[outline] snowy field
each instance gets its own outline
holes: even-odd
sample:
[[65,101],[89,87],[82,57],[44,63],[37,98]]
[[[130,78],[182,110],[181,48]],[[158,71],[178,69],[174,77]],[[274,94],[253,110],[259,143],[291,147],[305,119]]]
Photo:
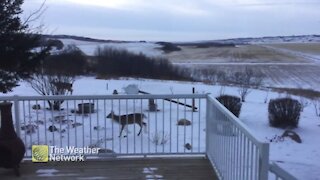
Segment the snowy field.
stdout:
[[168,58],[174,64],[187,67],[193,69],[204,69],[202,68],[217,69],[229,73],[247,66],[253,67],[266,76],[265,87],[287,88],[320,89],[320,70],[319,72],[320,64],[320,52],[319,43],[301,43],[306,40],[302,38],[300,44],[298,39],[294,41],[296,43],[285,43],[279,44],[280,40],[273,39],[272,41],[267,41],[256,43],[234,47],[222,47],[218,48],[214,47],[204,48],[198,48],[190,46],[181,46],[182,50],[169,53],[164,53],[159,49],[161,46],[152,42],[138,42],[116,43],[102,43],[82,41],[67,39],[61,39],[64,44],[76,44],[86,55],[94,55],[94,51],[98,46],[102,47],[106,46],[119,48],[123,48],[135,53],[143,53],[149,56],[160,56]]
[[[80,123],[84,122],[82,126],[72,129],[66,129],[66,132],[62,133],[58,131],[53,133],[46,130],[45,125],[39,124],[36,132],[28,136],[23,130],[21,135],[26,136],[27,142],[37,142],[37,132],[45,133],[48,138],[47,143],[53,143],[60,144],[59,139],[55,142],[50,142],[50,138],[62,136],[73,143],[77,137],[78,144],[104,146],[113,146],[107,143],[113,142],[118,145],[112,149],[118,152],[126,152],[130,144],[135,140],[138,146],[137,151],[142,147],[144,152],[148,149],[148,143],[149,141],[151,151],[170,151],[170,143],[174,144],[172,152],[185,152],[184,142],[191,142],[191,139],[183,135],[184,132],[190,132],[190,127],[184,131],[183,127],[177,128],[176,123],[177,116],[172,117],[173,121],[162,126],[162,110],[169,111],[171,110],[162,107],[161,101],[159,101],[159,116],[158,127],[160,131],[171,124],[172,130],[172,141],[165,143],[165,145],[154,145],[147,134],[154,134],[157,132],[152,130],[147,133],[143,131],[143,135],[138,138],[133,134],[138,132],[139,126],[130,126],[128,132],[124,131],[123,133],[128,134],[128,138],[118,138],[120,125],[116,124],[111,125],[111,121],[106,121],[104,117],[109,112],[110,108],[103,109],[102,103],[98,106],[101,116],[94,113],[86,117],[76,117]],[[270,142],[270,161],[274,161],[294,175],[299,179],[315,180],[320,179],[320,148],[317,138],[320,134],[320,118],[315,115],[314,107],[310,104],[304,108],[300,118],[299,127],[295,129],[302,139],[302,143],[298,144],[290,139],[285,138],[283,141]],[[123,88],[130,84],[136,84],[140,89],[153,94],[183,94],[190,93],[193,86],[198,94],[209,93],[213,96],[218,96],[221,92],[232,95],[238,95],[238,90],[234,87],[226,87],[222,88],[218,86],[207,85],[200,83],[177,82],[173,81],[139,80],[134,79],[122,80],[98,80],[88,77],[80,77],[74,84],[74,95],[111,95],[115,88],[120,94],[124,93]],[[260,90],[252,90],[242,108],[240,116],[240,120],[247,125],[254,135],[262,141],[268,142],[276,135],[281,136],[284,130],[269,127],[268,122],[267,103],[264,103],[265,99],[269,100],[273,98],[284,97],[288,95],[271,92],[268,93]],[[200,152],[204,151],[205,117],[205,103],[202,103],[200,113],[194,113],[194,125],[192,126],[195,133],[200,133],[201,140],[193,139],[193,148],[195,152]],[[23,96],[32,95],[37,95],[33,89],[26,83],[21,83],[21,85],[5,96],[14,95],[19,95]],[[34,120],[42,116],[42,110],[38,111],[26,109],[27,117],[22,118],[22,123],[34,122]],[[63,114],[69,116],[70,120],[77,116],[64,111],[54,115]],[[156,123],[150,119],[146,121],[150,127],[155,130]],[[106,131],[115,133],[113,134],[107,134],[105,139],[95,139],[100,132],[100,137],[104,137]],[[89,128],[99,124],[107,129],[100,129],[96,130]],[[138,112],[147,108],[147,104],[144,104],[134,111]],[[58,129],[61,127],[67,127],[68,125],[57,124]],[[119,106],[114,104],[113,108],[119,111]],[[192,112],[188,112],[187,116],[191,119]],[[76,134],[76,129],[80,132],[86,132],[83,134]],[[183,112],[179,116],[184,117]],[[299,100],[301,99],[297,97],[292,97]],[[119,144],[122,144],[120,150]],[[181,110],[185,109],[181,106]],[[31,116],[27,116],[30,112]],[[45,136],[41,133],[41,137]],[[45,143],[43,139],[41,143]],[[200,121],[198,123],[198,116]],[[48,123],[54,123],[49,121]]]

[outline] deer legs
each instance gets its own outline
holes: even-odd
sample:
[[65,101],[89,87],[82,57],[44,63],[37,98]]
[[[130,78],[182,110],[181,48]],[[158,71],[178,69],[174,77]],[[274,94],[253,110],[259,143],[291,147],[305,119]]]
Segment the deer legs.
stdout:
[[[121,129],[120,132],[119,137],[121,137],[122,131],[123,133],[124,127],[127,125],[121,125]],[[140,127],[139,133],[137,135],[139,136],[141,133],[142,129],[142,125],[140,124],[138,124]],[[128,136],[123,136],[126,137]]]
[[120,132],[119,137],[121,137],[122,132],[125,126],[126,125],[122,125],[121,128]]

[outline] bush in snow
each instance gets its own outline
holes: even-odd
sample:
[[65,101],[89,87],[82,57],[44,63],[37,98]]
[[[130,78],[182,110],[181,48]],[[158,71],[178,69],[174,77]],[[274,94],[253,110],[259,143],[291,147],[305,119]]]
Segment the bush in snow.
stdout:
[[216,98],[221,104],[222,104],[231,112],[237,117],[239,117],[241,109],[242,103],[241,104],[241,99],[239,97],[227,95],[222,95]]
[[275,127],[287,128],[288,127],[297,127],[299,122],[300,114],[302,107],[299,101],[289,98],[280,98],[276,99],[270,100],[268,108],[269,116],[269,122],[270,126]]

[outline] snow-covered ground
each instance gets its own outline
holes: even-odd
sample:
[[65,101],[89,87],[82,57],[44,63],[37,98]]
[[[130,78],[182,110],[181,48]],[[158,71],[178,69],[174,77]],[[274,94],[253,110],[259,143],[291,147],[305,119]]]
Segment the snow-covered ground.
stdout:
[[[320,144],[317,140],[320,134],[320,118],[315,115],[314,107],[310,104],[302,112],[299,125],[295,130],[300,136],[302,140],[301,145],[287,138],[282,141],[270,143],[270,160],[276,162],[298,178],[301,179],[315,180],[320,179],[320,150]],[[153,94],[182,94],[191,93],[192,86],[196,88],[196,93],[211,93],[212,96],[218,96],[222,89],[225,94],[238,95],[238,91],[236,87],[226,87],[222,88],[219,86],[206,85],[201,83],[195,83],[183,82],[136,79],[120,80],[99,80],[89,77],[81,77],[74,83],[74,95],[107,95],[112,94],[113,90],[117,89],[120,93],[124,93],[123,88],[130,84],[136,84],[140,89]],[[267,112],[268,104],[264,102],[266,98],[269,99],[288,96],[283,94],[258,90],[252,90],[242,108],[240,116],[240,120],[244,122],[258,139],[262,141],[267,142],[276,135],[280,136],[283,133],[284,129],[273,128],[268,125],[268,114]],[[105,122],[103,117],[102,118],[93,113],[92,117],[85,117],[83,127],[78,127],[80,133],[85,127],[85,141],[89,140],[88,133],[92,132],[94,141],[100,141],[94,138],[98,132],[96,131],[87,129],[89,122],[93,122],[92,127],[98,122]],[[15,95],[36,95],[35,91],[27,84],[22,81],[21,86],[15,88],[13,92],[4,96]],[[195,129],[200,129],[201,137],[200,141],[204,141],[204,135],[205,113],[200,110],[201,114],[200,119],[200,123],[195,122]],[[119,126],[114,124],[115,137],[107,135],[107,139],[103,139],[108,143],[108,139],[113,138],[115,143],[119,143],[120,138],[117,137],[119,130]],[[131,144],[133,139],[122,139],[122,147],[125,153],[127,147],[127,143]],[[140,147],[143,141],[145,147],[149,140],[144,132],[144,136],[141,142],[138,138],[135,139]],[[204,146],[195,140],[194,148],[203,150]],[[103,137],[104,132],[112,129],[108,120],[107,128],[99,132]],[[26,135],[28,142],[32,137],[34,142],[37,136],[37,132],[32,135]],[[62,135],[58,132],[52,133],[47,131],[47,135],[50,139],[54,133],[56,137]],[[30,119],[42,115],[32,110]],[[172,122],[174,132],[172,136],[176,139],[175,134],[177,129],[176,122]],[[129,136],[135,137],[133,127],[129,128]],[[39,125],[39,132],[45,132],[43,125]],[[78,138],[80,145],[84,138],[80,136]],[[153,122],[147,121],[150,127],[154,127]],[[76,139],[76,135],[71,135],[70,140]],[[183,144],[179,144],[179,148],[183,151]],[[159,117],[159,120],[163,119],[160,110]],[[178,141],[183,141],[183,134]],[[119,152],[118,146],[113,149]],[[201,108],[205,110],[205,102]],[[104,112],[98,108],[102,116]],[[162,109],[161,101],[158,106]],[[115,110],[120,106],[114,105]],[[184,130],[180,129],[179,136]],[[161,152],[163,146],[158,147]],[[85,145],[89,145],[89,142],[85,142]],[[74,133],[73,128],[70,134]],[[152,145],[151,149],[157,146]],[[299,97],[292,97],[295,98],[299,100]],[[79,122],[83,121],[80,117]],[[102,147],[106,144],[101,143]],[[107,108],[107,114],[110,109]],[[161,129],[161,123],[158,128]],[[174,139],[173,144],[177,142]],[[168,148],[166,144],[165,150]],[[68,136],[64,133],[63,136]]]
[[160,56],[162,53],[162,51],[156,48],[160,48],[162,46],[157,44],[149,42],[120,42],[116,43],[112,42],[108,43],[103,43],[86,41],[82,41],[71,39],[61,39],[64,44],[67,45],[75,45],[81,49],[85,54],[91,56],[95,54],[95,50],[99,47],[111,47],[115,48],[126,49],[131,52],[138,53],[136,54],[142,53],[149,56]]

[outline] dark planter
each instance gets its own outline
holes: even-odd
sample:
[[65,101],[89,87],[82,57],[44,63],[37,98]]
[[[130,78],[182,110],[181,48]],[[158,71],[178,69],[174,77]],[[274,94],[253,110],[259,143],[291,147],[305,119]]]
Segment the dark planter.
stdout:
[[94,103],[80,103],[82,104],[78,104],[78,113],[81,114],[87,114],[94,113]]
[[12,168],[17,176],[20,176],[19,169],[19,165],[24,156],[25,152],[25,147],[23,142],[17,135],[14,129],[11,111],[12,105],[12,103],[4,102],[5,103],[0,103],[1,119],[0,138],[0,167],[7,168]]

